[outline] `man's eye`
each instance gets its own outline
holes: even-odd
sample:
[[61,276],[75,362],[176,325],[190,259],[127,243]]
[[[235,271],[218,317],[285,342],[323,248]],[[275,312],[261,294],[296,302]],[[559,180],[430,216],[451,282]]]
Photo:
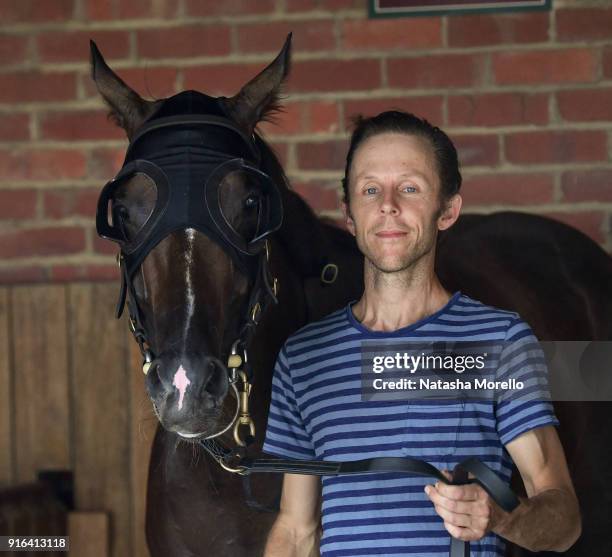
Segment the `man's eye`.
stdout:
[[406,184],[408,185],[402,185],[402,191],[408,192],[409,193],[413,193],[417,191],[417,188],[414,186]]
[[377,188],[373,186],[370,186],[366,188],[364,193],[365,193],[368,195],[372,195],[376,193],[377,192]]

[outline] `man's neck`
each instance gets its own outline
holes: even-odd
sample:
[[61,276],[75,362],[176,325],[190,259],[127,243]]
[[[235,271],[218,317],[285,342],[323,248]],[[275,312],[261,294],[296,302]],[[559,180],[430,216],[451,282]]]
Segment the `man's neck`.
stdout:
[[416,266],[394,273],[385,273],[374,267],[370,262],[366,260],[364,270],[364,277],[365,289],[361,299],[352,308],[355,316],[364,326],[371,330],[382,331],[393,331],[413,324],[429,316],[443,308],[451,298],[451,294],[443,288],[433,270],[433,264]]

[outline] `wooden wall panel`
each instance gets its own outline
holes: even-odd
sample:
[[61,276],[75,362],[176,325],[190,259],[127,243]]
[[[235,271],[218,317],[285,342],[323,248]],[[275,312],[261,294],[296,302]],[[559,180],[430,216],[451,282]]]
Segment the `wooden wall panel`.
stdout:
[[131,393],[132,398],[131,405],[131,448],[132,454],[131,465],[133,502],[134,508],[133,533],[134,544],[133,553],[134,557],[150,557],[146,544],[145,529],[146,501],[146,493],[150,453],[158,421],[153,411],[152,404],[145,390],[144,375],[142,371],[142,358],[137,344],[129,331],[125,318],[121,324],[126,332],[129,349],[129,367],[128,371],[132,388]]
[[74,512],[69,514],[68,521],[68,534],[70,537],[70,546],[69,557],[109,557],[109,518],[106,513],[96,512]]
[[62,286],[25,286],[14,288],[11,301],[14,362],[14,374],[16,450],[16,482],[22,483],[34,480],[39,469],[67,469],[71,467],[69,444],[70,439],[68,362],[66,310],[66,288]]
[[79,510],[105,511],[109,513],[110,529],[113,534],[110,553],[114,557],[132,557],[132,506],[130,464],[130,410],[131,386],[126,365],[127,357],[126,336],[114,317],[114,306],[117,288],[112,284],[82,284],[70,286],[69,299],[71,326],[74,410],[74,437],[76,504]]
[[38,469],[67,469],[73,471],[75,483],[76,525],[80,519],[100,525],[99,515],[108,520],[109,554],[115,557],[149,557],[145,536],[146,493],[150,452],[158,422],[145,390],[140,353],[128,329],[126,319],[118,321],[114,318],[116,284],[81,284],[63,286],[11,287],[0,289],[0,484],[32,482]]
[[9,319],[9,291],[4,287],[0,292],[0,486],[10,486],[13,479],[12,463],[13,451],[12,438],[13,416],[13,408],[12,385],[10,373],[10,367],[11,341],[9,337],[10,324]]

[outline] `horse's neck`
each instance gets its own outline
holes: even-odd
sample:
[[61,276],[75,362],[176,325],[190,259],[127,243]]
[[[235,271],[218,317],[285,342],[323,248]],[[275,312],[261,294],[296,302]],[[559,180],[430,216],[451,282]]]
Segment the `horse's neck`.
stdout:
[[[363,283],[362,276],[363,260],[352,237],[346,232],[321,221],[307,204],[294,192],[287,190],[282,194],[285,210],[285,222],[277,234],[278,241],[287,255],[285,263],[301,285],[301,291],[292,294],[302,298],[305,312],[304,321],[309,322],[320,318],[359,296]],[[330,264],[338,268],[337,278],[333,284],[326,284],[321,277],[323,269]]]

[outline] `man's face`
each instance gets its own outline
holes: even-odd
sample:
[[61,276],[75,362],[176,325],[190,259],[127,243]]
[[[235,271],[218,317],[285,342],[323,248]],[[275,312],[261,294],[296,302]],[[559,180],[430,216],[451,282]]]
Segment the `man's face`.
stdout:
[[416,136],[396,133],[384,133],[369,138],[360,145],[354,155],[350,171],[349,196],[349,207],[345,207],[346,222],[350,232],[354,234],[359,248],[367,259],[379,270],[388,273],[401,271],[409,267],[434,248],[438,229],[442,230],[451,226],[458,216],[461,203],[460,195],[456,195],[450,204],[444,203],[445,210],[441,211],[440,185],[433,150],[426,140]]

